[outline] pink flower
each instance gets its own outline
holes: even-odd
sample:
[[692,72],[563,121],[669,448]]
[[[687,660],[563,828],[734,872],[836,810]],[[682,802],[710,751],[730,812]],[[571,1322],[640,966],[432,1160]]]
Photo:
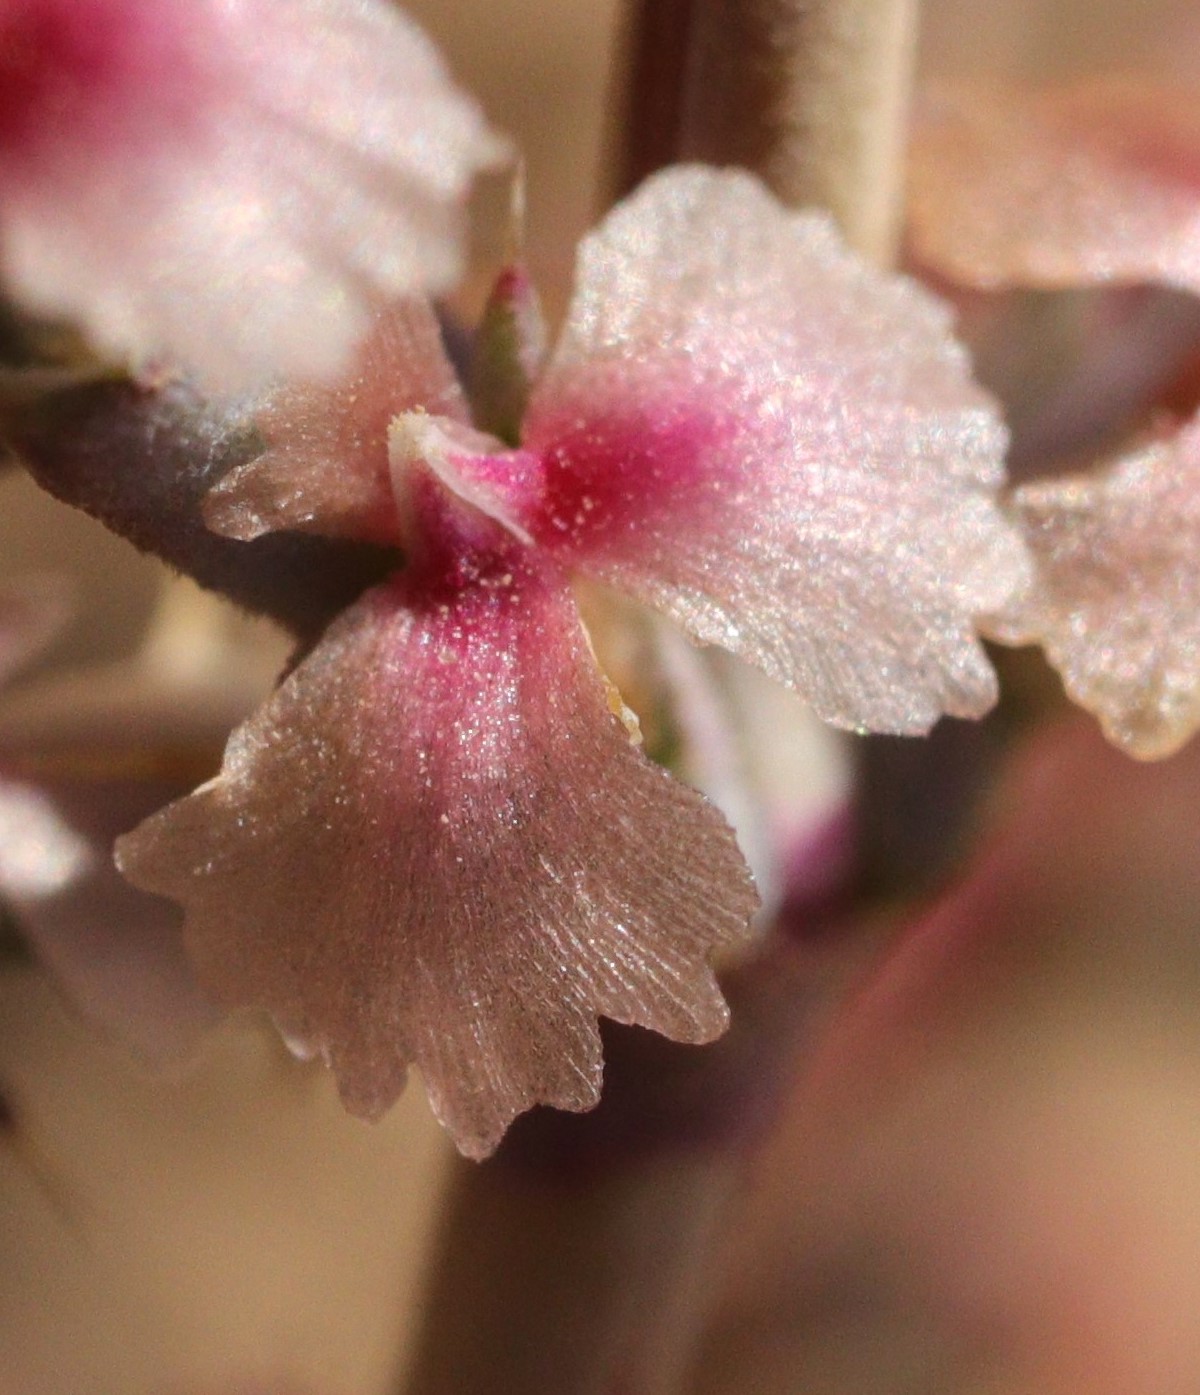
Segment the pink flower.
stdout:
[[[1193,94],[1124,80],[1088,83],[1045,93],[943,87],[930,96],[918,128],[913,167],[913,238],[918,255],[937,269],[976,285],[1098,286],[1153,282],[1200,295],[1200,127]],[[1012,493],[1012,513],[1024,532],[1036,565],[1031,581],[988,621],[988,631],[1007,643],[1038,643],[1061,674],[1069,696],[1097,715],[1110,739],[1143,759],[1171,754],[1200,727],[1200,583],[1194,563],[1200,541],[1200,422],[1200,415],[1186,423],[1156,421],[1127,447],[1100,460],[1091,472],[1026,484]]]
[[868,271],[844,250],[824,217],[786,213],[749,175],[684,167],[659,176],[614,212],[582,246],[575,297],[555,353],[531,391],[518,447],[476,430],[428,309],[412,301],[385,318],[340,388],[282,390],[259,418],[269,450],[231,475],[211,497],[211,522],[245,539],[284,526],[405,543],[407,567],[339,618],[260,712],[232,736],[221,775],[120,843],[120,862],[137,884],[185,903],[191,949],[202,978],[226,1002],[266,1007],[289,1038],[330,1060],[350,1108],[374,1116],[395,1100],[410,1062],[422,1070],[435,1109],[466,1154],[485,1156],[517,1113],[538,1101],[580,1110],[596,1102],[602,1070],[596,1016],[640,1024],[689,1042],[720,1033],[727,1013],[707,959],[743,934],[756,900],[741,857],[720,814],[638,750],[635,720],[597,669],[568,584],[572,572],[612,585],[676,620],[694,641],[724,646],[800,692],[824,718],[847,727],[922,732],[943,712],[975,716],[994,700],[994,676],[973,632],[972,616],[996,608],[1025,575],[1025,552],[994,506],[1005,433],[948,333],[945,312],[913,284]]
[[449,286],[460,270],[460,202],[473,172],[503,153],[471,102],[453,88],[437,54],[418,28],[379,0],[0,0],[0,260],[11,289],[38,312],[77,318],[104,349],[120,354],[176,356],[216,387],[237,387],[280,371],[323,375],[341,366],[375,306],[390,294]]
[[1037,568],[1035,579],[987,624],[994,637],[1013,644],[1040,643],[1062,678],[1069,696],[1098,717],[1108,738],[1131,754],[1147,760],[1172,754],[1200,727],[1200,571],[1195,567],[1200,530],[1200,418],[1183,429],[1167,433],[1090,474],[1033,482],[1015,491],[1012,511],[1024,530]]

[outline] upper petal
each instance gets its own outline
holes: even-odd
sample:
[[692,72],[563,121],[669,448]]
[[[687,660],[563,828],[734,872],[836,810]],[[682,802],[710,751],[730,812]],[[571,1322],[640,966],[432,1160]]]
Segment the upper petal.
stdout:
[[394,304],[378,316],[345,378],[330,386],[290,383],[268,394],[255,414],[255,424],[268,445],[265,453],[230,472],[209,495],[204,508],[206,522],[217,532],[245,541],[281,529],[312,531],[328,536],[347,536],[396,546],[401,534],[390,477],[388,435],[390,422],[399,414],[419,410],[466,422],[467,410],[461,387],[446,354],[436,316],[426,301],[411,299]]
[[512,1117],[538,1101],[581,1110],[596,1102],[601,1068],[596,1015],[643,1024],[683,1040],[704,1041],[723,1029],[726,1010],[706,960],[713,947],[742,933],[756,901],[731,834],[712,807],[642,756],[614,715],[568,594],[556,576],[535,573],[516,547],[497,554],[466,589],[434,588],[404,577],[363,597],[259,713],[232,737],[221,776],[122,841],[120,861],[136,883],[184,902],[190,945],[203,978],[225,1000],[267,1007],[288,1034],[328,1057],[350,1108],[375,1116],[395,1100],[410,1062],[420,1068],[437,1111],[464,1152],[479,1157],[492,1150]]
[[960,280],[976,285],[1029,284],[1054,287],[1117,282],[1160,282],[1200,294],[1200,124],[1194,92],[1153,87],[1130,80],[1107,79],[1039,92],[990,85],[942,84],[926,94],[915,129],[910,170],[910,214],[914,248],[920,260]]
[[421,289],[445,289],[457,276],[461,261],[462,199],[473,173],[503,153],[472,102],[454,88],[436,51],[416,25],[379,0],[25,0],[0,17],[0,34],[20,80],[14,83],[7,59],[0,115],[0,253],[13,289],[40,311],[78,317],[105,348],[124,353],[167,353],[186,362],[216,388],[242,387],[279,373],[327,375],[340,366],[381,298]]
[[542,545],[659,608],[704,642],[723,645],[799,690],[823,717],[841,725],[904,732],[924,731],[941,713],[978,714],[994,700],[994,676],[973,634],[972,616],[996,607],[1025,574],[1024,550],[994,504],[1006,435],[990,401],[971,381],[965,355],[951,337],[946,310],[911,282],[873,272],[847,251],[824,216],[788,213],[749,175],[696,168],[668,170],[619,207],[581,247],[577,289],[563,338],[529,409],[524,445],[547,457],[546,507],[529,530]]
[[1108,737],[1134,755],[1149,759],[1173,753],[1200,725],[1200,581],[1195,564],[1200,545],[1200,417],[1174,435],[1134,451],[1093,474],[1034,482],[1014,491],[1013,510],[1024,531],[1036,565],[1032,582],[988,627],[1008,643],[1040,643],[1072,698],[1098,716]]

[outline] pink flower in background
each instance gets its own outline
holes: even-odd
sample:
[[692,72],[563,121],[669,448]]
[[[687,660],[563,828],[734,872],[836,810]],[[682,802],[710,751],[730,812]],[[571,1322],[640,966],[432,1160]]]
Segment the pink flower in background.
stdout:
[[395,293],[448,287],[460,273],[462,200],[473,173],[504,154],[471,101],[454,89],[436,51],[417,27],[380,0],[3,0],[0,4],[0,264],[11,292],[39,313],[77,318],[102,348],[116,354],[175,356],[214,387],[235,387],[279,373],[326,374],[341,367],[375,305]]
[[941,83],[925,93],[918,112],[910,168],[910,222],[913,247],[920,259],[966,284],[981,286],[1028,285],[1050,288],[1155,282],[1200,294],[1200,118],[1192,90],[1166,88],[1133,79],[1108,78],[1047,90]]
[[189,944],[202,979],[224,1001],[267,1008],[290,1040],[330,1061],[349,1108],[376,1116],[396,1099],[410,1063],[422,1070],[434,1108],[466,1154],[485,1156],[517,1113],[538,1101],[580,1110],[596,1102],[602,1070],[597,1016],[648,1026],[685,1042],[720,1033],[728,1015],[707,958],[743,934],[756,901],[743,861],[720,814],[638,750],[635,721],[596,666],[568,584],[573,572],[616,587],[677,621],[693,640],[729,649],[800,692],[823,718],[849,728],[923,732],[944,712],[977,716],[993,702],[996,682],[972,627],[1026,578],[1025,550],[995,506],[1006,435],[934,300],[910,282],[869,271],[845,251],[824,217],[788,213],[746,174],[683,168],[659,176],[615,210],[581,248],[576,291],[556,350],[531,392],[517,447],[476,430],[427,306],[409,301],[381,321],[349,381],[334,389],[283,389],[260,415],[267,453],[234,471],[210,498],[210,521],[240,538],[288,527],[404,543],[408,566],[337,619],[260,712],[232,736],[220,776],[121,842],[120,863],[136,883],[185,903]]
[[[1153,282],[1200,295],[1200,126],[1193,93],[1110,79],[1044,93],[946,86],[931,93],[918,123],[912,170],[912,227],[916,255],[939,271],[974,285],[1101,286]],[[1072,698],[1098,716],[1108,737],[1137,757],[1158,757],[1176,750],[1200,726],[1200,582],[1194,563],[1200,541],[1200,416],[1187,421],[1156,420],[1126,448],[1102,458],[1092,472],[1033,482],[1014,490],[1011,503],[1036,564],[1033,577],[987,625],[1004,643],[1040,643]]]

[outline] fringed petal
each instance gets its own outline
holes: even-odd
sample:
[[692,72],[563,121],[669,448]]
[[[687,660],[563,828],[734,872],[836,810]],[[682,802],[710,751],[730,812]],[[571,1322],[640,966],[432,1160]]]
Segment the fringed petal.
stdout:
[[530,531],[543,547],[668,614],[701,642],[724,646],[800,692],[823,718],[845,727],[916,733],[943,714],[978,715],[995,699],[995,677],[973,632],[973,615],[996,608],[1024,576],[1026,560],[1018,538],[996,507],[1006,435],[989,398],[971,382],[966,356],[950,336],[947,311],[912,282],[875,273],[850,254],[822,215],[788,213],[749,175],[694,168],[668,170],[617,209],[582,246],[576,294],[562,341],[530,407],[523,444],[547,457],[546,507]]
[[1194,92],[1146,86],[1131,80],[1107,79],[1039,92],[992,85],[944,84],[930,90],[921,105],[912,147],[910,208],[913,248],[919,260],[964,283],[988,287],[1016,284],[1061,287],[1095,284],[1157,282],[1200,294],[1200,121]]
[[327,376],[337,371],[367,326],[369,311],[389,296],[448,288],[460,272],[463,195],[474,172],[504,156],[472,102],[454,88],[437,53],[419,28],[380,0],[24,0],[0,17],[6,89],[0,103],[0,245],[11,288],[40,311],[79,318],[103,347],[122,353],[175,355],[217,388],[243,388],[278,374]]
[[539,1101],[579,1111],[596,1102],[602,1072],[597,1015],[650,1027],[683,1041],[706,1041],[722,1031],[727,1011],[706,960],[713,948],[744,933],[756,899],[730,831],[713,808],[644,757],[615,716],[566,589],[556,574],[534,573],[520,548],[496,553],[461,592],[404,577],[363,597],[230,743],[220,777],[146,823],[120,845],[121,865],[137,884],[184,902],[190,945],[203,979],[229,1003],[264,1006],[289,1037],[326,1056],[351,1110],[374,1117],[394,1102],[411,1063],[422,1071],[435,1109],[464,1153],[478,1158],[492,1151],[512,1117]]
[[1110,739],[1134,756],[1149,759],[1170,755],[1200,726],[1200,581],[1195,564],[1200,542],[1200,422],[1198,418],[1174,436],[1150,444],[1097,473],[1031,483],[1016,490],[1012,504],[1036,563],[1034,581],[989,627],[1004,643],[1041,643],[1072,699],[1096,715]]
[[464,395],[444,349],[437,319],[426,301],[410,300],[392,306],[378,318],[369,338],[361,345],[349,376],[334,386],[289,384],[272,393],[255,415],[256,426],[268,445],[265,453],[230,472],[210,494],[205,504],[205,519],[216,532],[246,541],[277,530],[300,530],[396,545],[401,535],[391,482],[388,447],[389,423],[398,415],[418,409],[464,423],[468,418]]

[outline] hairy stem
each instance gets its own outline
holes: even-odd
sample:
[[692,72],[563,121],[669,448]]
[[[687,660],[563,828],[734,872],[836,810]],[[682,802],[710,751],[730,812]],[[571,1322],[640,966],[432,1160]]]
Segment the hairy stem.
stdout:
[[741,165],[759,172],[786,203],[830,209],[858,250],[883,264],[895,253],[901,209],[901,155],[911,79],[917,0],[642,0],[630,22],[629,40],[635,50],[629,68],[625,119],[618,134],[618,186],[624,191],[659,166],[676,159]]
[[507,1395],[515,1391],[553,1391],[557,1395],[671,1395],[680,1388],[708,1302],[713,1272],[706,1261],[748,1158],[771,1126],[794,1060],[845,982],[850,962],[833,940],[818,948],[777,933],[755,960],[726,976],[734,1024],[720,1043],[704,1048],[679,1046],[637,1029],[606,1028],[606,1090],[599,1108],[584,1117],[537,1110],[517,1122],[494,1159],[482,1165],[456,1163],[435,1266],[427,1290],[427,1317],[409,1377],[408,1395]]
[[[707,1313],[708,1259],[749,1159],[814,1022],[835,998],[864,941],[834,936],[821,957],[777,927],[756,960],[725,975],[734,1027],[716,1047],[682,1048],[631,1030],[608,1032],[605,1097],[595,1113],[577,1118],[540,1110],[518,1121],[495,1159],[476,1168],[458,1164],[427,1296],[427,1318],[406,1388],[408,1395],[507,1395],[511,1392],[555,1391],[555,1395],[672,1395],[680,1390]],[[746,166],[761,174],[788,202],[828,207],[860,250],[883,262],[893,254],[899,207],[898,159],[911,60],[914,0],[632,0],[626,31],[627,61],[614,129],[617,194],[663,165],[685,158]]]
[[0,438],[40,486],[56,498],[95,517],[115,533],[254,613],[268,615],[308,643],[339,611],[395,567],[396,555],[378,547],[299,534],[273,533],[246,544],[219,536],[205,527],[200,502],[225,472],[260,449],[239,412],[212,407],[181,383],[150,389],[120,378],[34,371],[0,373]]
[[[445,1241],[446,1262],[433,1295],[433,1316],[412,1385],[424,1395],[456,1395],[465,1389],[481,1390],[474,1376],[469,1387],[463,1383],[463,1371],[488,1371],[488,1391],[636,1392],[640,1395],[670,1395],[677,1386],[691,1334],[691,1315],[704,1282],[703,1258],[714,1219],[723,1213],[730,1178],[710,1157],[669,1159],[616,1171],[583,1188],[546,1185],[506,1170],[499,1176],[460,1163]],[[524,1317],[514,1328],[513,1293],[520,1293]]]

